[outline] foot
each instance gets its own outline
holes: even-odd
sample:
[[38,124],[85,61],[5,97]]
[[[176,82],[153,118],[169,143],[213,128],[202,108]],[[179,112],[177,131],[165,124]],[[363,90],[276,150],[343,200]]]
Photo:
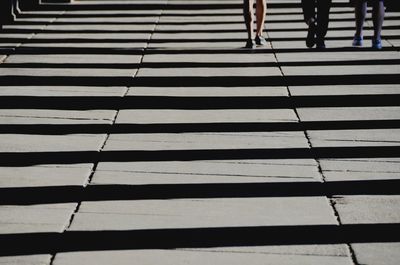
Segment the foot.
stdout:
[[316,48],[319,49],[325,49],[326,47],[324,39],[317,39],[316,42]]
[[245,48],[252,49],[254,49],[256,46],[256,44],[254,40],[250,39],[248,39],[246,43]]
[[380,38],[373,38],[372,41],[372,48],[375,49],[379,50],[382,49],[382,42]]
[[266,46],[267,44],[267,42],[265,38],[261,36],[256,36],[255,41],[256,45],[262,46]]
[[353,47],[359,47],[363,46],[363,37],[361,36],[354,36],[352,44]]
[[311,20],[308,25],[308,31],[306,39],[306,45],[308,48],[312,48],[315,44],[315,40],[316,26],[314,21],[312,20]]

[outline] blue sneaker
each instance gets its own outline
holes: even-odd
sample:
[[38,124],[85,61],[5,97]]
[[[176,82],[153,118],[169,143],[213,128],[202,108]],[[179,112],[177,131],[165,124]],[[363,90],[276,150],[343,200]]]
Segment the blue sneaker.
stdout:
[[354,36],[352,44],[353,47],[359,47],[363,46],[363,37],[361,36]]
[[373,38],[372,41],[372,48],[375,49],[379,50],[382,49],[382,42],[380,38],[377,39]]

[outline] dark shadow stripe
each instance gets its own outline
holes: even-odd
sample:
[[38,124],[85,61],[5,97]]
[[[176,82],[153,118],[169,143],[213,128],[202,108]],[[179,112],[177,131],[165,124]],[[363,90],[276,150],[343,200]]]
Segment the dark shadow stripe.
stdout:
[[134,79],[134,86],[155,86],[159,87],[182,86],[194,87],[213,86],[235,87],[240,86],[264,86],[268,83],[268,86],[295,86],[318,85],[331,85],[370,84],[396,84],[400,83],[400,74],[386,74],[364,75],[356,74],[354,75],[336,75],[300,76],[280,76],[250,77],[246,76],[226,77],[225,76],[219,77],[138,77]]
[[0,242],[2,246],[0,256],[39,254],[79,251],[121,250],[134,249],[165,249],[188,248],[198,248],[246,246],[287,245],[320,244],[339,244],[385,242],[400,242],[400,224],[396,223],[381,224],[380,223],[367,224],[329,225],[270,226],[238,227],[194,228],[160,229],[113,231],[69,231],[62,233],[29,233],[0,235]]
[[192,109],[196,110],[219,109],[283,109],[302,108],[325,107],[361,107],[384,106],[400,106],[400,94],[380,94],[378,95],[356,95],[322,96],[263,97],[190,97],[139,96],[117,97],[77,97],[71,97],[67,96],[63,97],[23,96],[0,96],[0,109],[52,109],[75,110],[108,109],[116,110],[120,109]]
[[140,64],[136,63],[78,63],[6,63],[0,64],[0,68],[44,68],[67,69],[91,68],[96,69],[132,69],[139,68],[144,69],[149,68],[153,69],[176,68],[231,68],[254,67],[282,67],[291,66],[289,67],[298,66],[331,66],[350,65],[354,66],[367,65],[400,65],[400,59],[378,59],[376,60],[367,59],[363,60],[335,61],[309,61],[287,62],[283,61],[279,62],[243,62],[239,63],[229,62],[154,62],[150,63],[146,62]]
[[[140,185],[90,185],[85,188],[81,186],[31,187],[11,188],[0,188],[0,205],[29,205],[46,204],[69,203],[85,201],[108,201],[131,200],[154,200],[177,199],[222,198],[250,198],[283,197],[308,197],[323,196],[328,197],[335,196],[358,195],[400,195],[400,179],[394,180],[379,180],[320,182],[269,182],[247,183],[210,183],[188,184],[162,184]],[[188,180],[193,173],[187,175]],[[242,175],[242,179],[247,177]],[[168,175],[173,173],[164,173]],[[260,175],[259,179],[263,179]]]
[[0,153],[0,166],[8,166],[12,167],[37,165],[42,164],[69,164],[84,163],[107,162],[123,162],[146,161],[186,161],[209,160],[241,160],[246,159],[250,160],[255,159],[309,159],[332,158],[383,158],[400,157],[400,146],[366,146],[364,147],[315,147],[311,149],[307,148],[245,149],[216,149],[210,150],[206,149],[196,150],[170,150],[148,151],[144,150],[122,151],[105,151],[101,152],[89,151],[71,151],[49,152],[4,152]]
[[176,86],[183,87],[196,87],[219,86],[227,87],[252,86],[287,86],[324,85],[387,84],[400,84],[400,74],[356,74],[354,75],[332,75],[304,76],[235,76],[229,77],[225,76],[209,77],[204,76],[198,77],[137,77],[107,77],[85,76],[29,76],[9,75],[0,77],[0,83],[4,86],[27,86],[31,85],[56,86],[124,86],[131,87],[138,86],[161,87],[172,87]]
[[2,124],[0,127],[0,134],[27,134],[50,135],[83,134],[103,134],[146,133],[177,133],[200,132],[264,132],[287,131],[325,130],[347,130],[370,129],[400,129],[400,120],[359,120],[337,121],[314,121],[292,122],[282,122],[236,123],[183,123],[161,124],[73,124]]

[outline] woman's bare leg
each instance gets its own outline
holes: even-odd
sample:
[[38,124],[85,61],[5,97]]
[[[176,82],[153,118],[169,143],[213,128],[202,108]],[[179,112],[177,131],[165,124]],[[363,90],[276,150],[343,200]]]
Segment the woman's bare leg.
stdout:
[[261,36],[263,32],[264,28],[265,21],[266,15],[266,0],[257,0],[256,5],[256,16],[257,26],[257,30],[256,32],[257,36]]

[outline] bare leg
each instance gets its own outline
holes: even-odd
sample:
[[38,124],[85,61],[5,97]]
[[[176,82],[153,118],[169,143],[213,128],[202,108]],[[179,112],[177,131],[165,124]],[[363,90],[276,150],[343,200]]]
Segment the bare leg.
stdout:
[[253,39],[253,11],[254,13],[253,6],[253,0],[244,0],[243,7],[243,13],[249,40],[252,39]]
[[367,11],[367,1],[360,0],[356,0],[355,7],[355,13],[356,31],[355,36],[358,37],[362,37],[363,35],[363,30],[364,22],[366,17]]
[[257,36],[261,36],[263,32],[264,28],[265,19],[266,15],[266,1],[264,0],[257,0],[256,7],[256,12],[257,30]]
[[381,37],[381,33],[384,19],[385,13],[385,9],[383,1],[375,1],[374,4],[372,18],[373,16],[374,32],[374,38],[376,39],[380,39]]

